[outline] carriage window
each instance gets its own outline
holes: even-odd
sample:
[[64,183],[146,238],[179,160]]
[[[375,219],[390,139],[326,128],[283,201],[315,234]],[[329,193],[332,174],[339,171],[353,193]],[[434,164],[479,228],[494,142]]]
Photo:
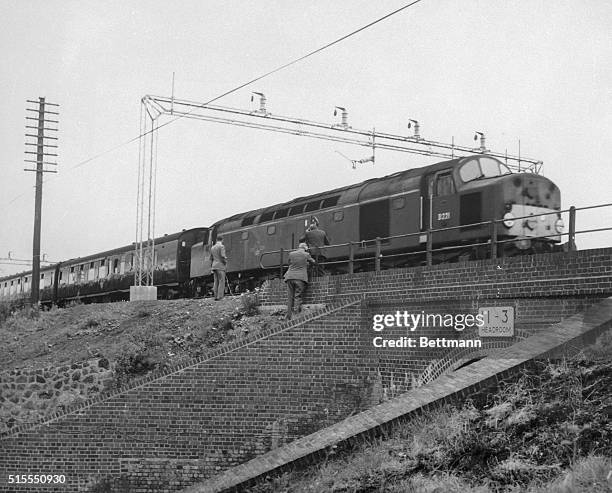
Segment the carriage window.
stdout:
[[333,217],[334,221],[338,222],[343,220],[344,214],[344,212],[342,211],[336,211],[335,213],[334,211]]
[[437,176],[436,187],[436,196],[443,196],[450,195],[454,193],[454,185],[452,177],[450,173],[446,173]]
[[405,205],[405,198],[403,197],[399,197],[394,199],[393,199],[392,203],[393,209],[400,209],[404,207]]
[[249,232],[247,231],[243,231],[241,234],[241,239],[243,240],[247,240],[249,235]]
[[276,226],[274,225],[270,225],[269,227],[268,225],[267,231],[268,235],[272,235],[275,234],[276,230]]

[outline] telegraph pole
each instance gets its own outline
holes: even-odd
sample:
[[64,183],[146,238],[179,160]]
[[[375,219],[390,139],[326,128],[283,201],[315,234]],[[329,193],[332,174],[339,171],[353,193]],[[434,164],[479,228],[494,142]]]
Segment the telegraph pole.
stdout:
[[[57,111],[48,110],[47,107],[59,107],[54,103],[45,102],[45,97],[39,97],[38,101],[27,100],[27,102],[37,106],[25,110],[37,113],[37,116],[26,116],[27,123],[33,120],[37,123],[33,125],[26,124],[26,138],[31,140],[26,142],[26,155],[35,155],[37,159],[25,159],[25,163],[36,163],[36,168],[24,168],[25,171],[32,171],[36,172],[34,227],[33,238],[32,274],[31,285],[31,304],[38,307],[40,291],[40,252],[41,230],[42,195],[43,173],[47,172],[56,173],[55,169],[48,169],[48,166],[57,166],[57,162],[46,161],[47,157],[57,158],[56,152],[46,152],[57,148],[57,143],[47,143],[48,140],[57,142],[57,137],[50,136],[47,132],[57,132],[58,119],[49,119],[46,115],[60,115]],[[37,150],[30,150],[29,146],[35,146]],[[36,134],[30,132],[36,129]]]

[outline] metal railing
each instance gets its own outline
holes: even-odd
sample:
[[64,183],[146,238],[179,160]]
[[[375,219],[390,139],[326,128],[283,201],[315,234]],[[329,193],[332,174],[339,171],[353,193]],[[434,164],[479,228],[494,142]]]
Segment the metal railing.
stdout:
[[[467,224],[376,238],[370,240],[354,241],[318,247],[322,253],[337,248],[348,248],[348,258],[322,262],[317,265],[328,266],[339,264],[348,264],[348,273],[353,273],[356,263],[374,261],[374,271],[381,271],[382,249],[384,243],[403,238],[419,237],[419,246],[424,243],[425,249],[419,248],[415,250],[384,255],[384,259],[400,257],[406,257],[425,254],[425,265],[432,265],[434,252],[456,251],[462,249],[468,250],[478,247],[488,246],[491,260],[497,260],[499,246],[519,240],[532,240],[545,239],[557,241],[562,237],[568,236],[567,247],[569,251],[576,251],[575,235],[607,231],[612,231],[612,226],[608,227],[580,230],[576,230],[576,212],[608,207],[612,207],[612,203],[602,204],[577,208],[572,205],[569,209],[534,214],[512,218],[513,221],[532,219],[550,215],[560,216],[565,213],[569,214],[568,232],[534,236],[523,236],[499,240],[500,233],[499,224],[505,222],[504,218]],[[481,228],[487,226],[489,231],[489,236],[487,240],[473,243],[466,243],[433,248],[434,234],[455,230]],[[287,264],[288,254],[296,249],[282,249],[264,252],[259,257],[260,268],[269,270],[278,269],[281,277]],[[263,258],[273,255],[279,256],[279,262],[272,265],[264,265]],[[370,250],[373,246],[374,250],[371,255],[356,255],[356,249]]]

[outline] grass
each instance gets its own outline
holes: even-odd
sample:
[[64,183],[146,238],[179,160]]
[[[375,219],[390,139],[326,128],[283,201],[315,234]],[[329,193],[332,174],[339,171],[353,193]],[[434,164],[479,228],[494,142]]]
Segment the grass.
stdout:
[[155,359],[155,366],[171,363],[173,359],[185,356],[197,357],[210,348],[242,336],[247,333],[279,324],[281,320],[280,314],[259,314],[257,295],[227,298],[217,303],[207,299],[142,302],[123,302],[99,304],[75,304],[66,308],[53,308],[47,311],[40,311],[24,308],[5,314],[5,319],[0,321],[0,371],[18,368],[42,368],[48,366],[59,366],[95,357],[105,357],[113,362],[121,360],[128,369],[126,362],[138,353]]

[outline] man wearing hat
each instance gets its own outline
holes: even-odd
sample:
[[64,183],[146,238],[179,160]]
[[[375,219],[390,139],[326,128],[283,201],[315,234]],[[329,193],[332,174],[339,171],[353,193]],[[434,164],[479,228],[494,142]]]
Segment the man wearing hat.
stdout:
[[324,275],[325,273],[323,268],[320,264],[326,260],[323,250],[325,246],[330,245],[330,242],[325,231],[318,228],[319,222],[315,216],[312,216],[310,225],[301,239],[299,240],[305,242],[308,246],[308,248],[315,261],[317,275]]
[[308,245],[305,243],[300,243],[297,249],[289,254],[289,266],[287,271],[284,276],[285,282],[287,283],[288,297],[287,310],[286,319],[291,319],[294,307],[297,312],[301,312],[302,294],[305,289],[308,282],[308,275],[307,271],[308,263],[314,263],[314,260],[307,251]]

